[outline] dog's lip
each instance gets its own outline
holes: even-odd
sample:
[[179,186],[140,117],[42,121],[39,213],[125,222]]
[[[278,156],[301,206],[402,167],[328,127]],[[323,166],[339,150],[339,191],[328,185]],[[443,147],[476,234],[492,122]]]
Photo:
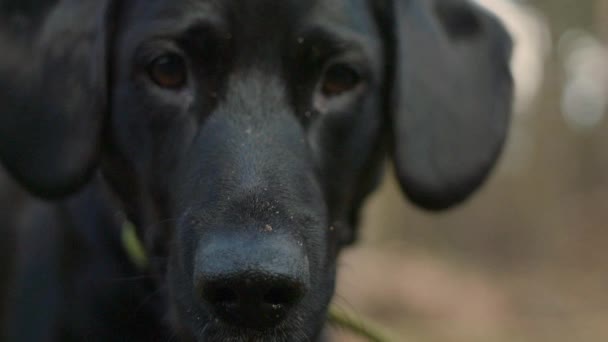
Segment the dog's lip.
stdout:
[[[288,342],[295,341],[294,337],[307,335],[292,324],[284,322],[272,328],[259,329],[241,328],[225,323],[218,319],[210,319],[201,330],[200,334],[196,338],[197,342],[221,342],[225,341],[227,337],[240,341],[263,342],[267,341]],[[307,336],[306,341],[316,341]],[[212,337],[213,336],[219,336],[219,339]]]
[[[181,317],[185,319],[185,325],[180,324],[183,335],[190,337],[186,340],[200,342],[221,342],[228,340],[259,342],[270,341],[285,342],[302,341],[315,341],[320,340],[314,336],[319,336],[323,330],[324,325],[321,325],[318,330],[312,331],[303,328],[298,314],[293,312],[288,314],[285,319],[273,327],[265,327],[255,328],[241,327],[225,322],[211,312],[203,309],[199,306],[193,306],[183,307],[179,306],[175,308]],[[299,340],[293,336],[300,336]]]

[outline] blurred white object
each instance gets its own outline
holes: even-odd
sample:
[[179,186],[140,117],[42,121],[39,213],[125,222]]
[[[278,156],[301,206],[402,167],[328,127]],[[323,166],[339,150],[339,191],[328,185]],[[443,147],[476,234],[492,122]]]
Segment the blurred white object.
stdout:
[[516,114],[531,113],[529,109],[532,102],[540,90],[543,81],[545,61],[551,49],[551,39],[546,19],[537,11],[531,7],[524,4],[520,1],[506,0],[473,0],[497,16],[503,23],[511,35],[513,42],[513,56],[511,64],[515,85],[515,99],[514,110]]
[[558,48],[564,66],[565,80],[561,103],[562,113],[567,124],[574,129],[588,129],[596,127],[604,120],[608,110],[608,47],[590,33],[581,29],[572,29],[563,34],[559,41]]

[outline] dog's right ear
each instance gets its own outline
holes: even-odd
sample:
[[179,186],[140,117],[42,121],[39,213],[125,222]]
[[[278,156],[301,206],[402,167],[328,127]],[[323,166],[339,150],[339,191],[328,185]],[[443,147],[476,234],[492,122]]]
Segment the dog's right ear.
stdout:
[[[0,107],[0,158],[12,176],[33,193],[43,197],[56,197],[71,193],[89,180],[95,169],[99,155],[101,135],[107,106],[107,76],[109,28],[112,5],[110,0],[68,0],[61,2],[50,11],[42,23],[32,23],[36,33],[18,35],[20,39],[16,39],[14,31],[7,29],[0,30]],[[32,38],[24,41],[23,36]]]
[[509,66],[511,51],[511,39],[503,26],[494,16],[468,0],[393,0],[384,2],[387,6],[384,11],[394,16],[393,30],[387,39],[393,51],[393,60],[387,64],[394,66],[390,100],[387,107],[393,134],[393,153],[397,174],[404,192],[415,204],[428,209],[445,209],[463,201],[485,180],[502,150],[509,126],[513,84]]

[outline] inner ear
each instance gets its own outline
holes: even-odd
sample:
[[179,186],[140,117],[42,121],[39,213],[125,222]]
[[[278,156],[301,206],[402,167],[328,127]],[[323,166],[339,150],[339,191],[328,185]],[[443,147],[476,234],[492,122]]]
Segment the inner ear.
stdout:
[[480,19],[473,10],[471,6],[460,3],[456,3],[449,1],[443,1],[435,3],[434,8],[435,15],[441,23],[443,28],[448,36],[452,39],[455,40],[471,38],[478,35],[482,30],[482,23]]

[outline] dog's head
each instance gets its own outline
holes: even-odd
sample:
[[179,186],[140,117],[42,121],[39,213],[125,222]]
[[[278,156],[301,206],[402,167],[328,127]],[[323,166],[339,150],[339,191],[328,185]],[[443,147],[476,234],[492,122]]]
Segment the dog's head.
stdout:
[[464,0],[251,0],[142,0],[114,1],[80,0],[62,2],[33,33],[31,46],[11,44],[1,62],[0,101],[5,111],[0,118],[0,155],[11,173],[33,192],[48,197],[67,195],[88,181],[95,169],[100,169],[123,201],[129,217],[137,223],[149,253],[159,257],[154,269],[166,273],[175,325],[184,337],[195,340],[272,339],[289,341],[316,339],[324,323],[327,306],[333,294],[337,253],[355,238],[358,211],[364,199],[377,183],[385,154],[392,156],[403,190],[413,202],[428,209],[444,209],[463,200],[481,184],[501,150],[507,128],[512,86],[509,70],[510,40],[494,17]]

